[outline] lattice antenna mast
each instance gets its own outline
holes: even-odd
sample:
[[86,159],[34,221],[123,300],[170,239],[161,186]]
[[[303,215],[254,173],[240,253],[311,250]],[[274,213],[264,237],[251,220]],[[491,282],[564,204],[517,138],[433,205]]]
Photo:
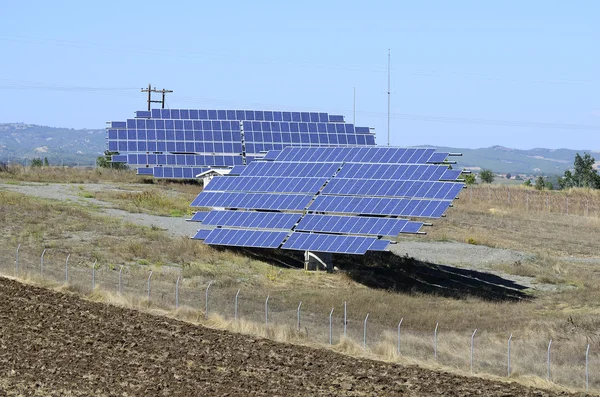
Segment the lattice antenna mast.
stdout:
[[387,142],[387,146],[390,146],[390,115],[391,93],[391,77],[390,79],[391,71],[391,58],[390,49],[388,49],[388,88],[387,92],[388,98],[388,105],[387,126],[388,133]]
[[[148,97],[147,101],[148,105],[148,111],[152,110],[151,109],[151,103],[161,103],[161,108],[163,109],[165,108],[165,104],[166,94],[171,92],[172,94],[173,90],[165,90],[167,89],[158,90],[154,87],[153,89],[149,83],[148,88],[143,88],[142,87],[141,92],[146,92],[148,93]],[[152,100],[151,94],[153,93],[161,93],[162,95],[162,99],[160,100]]]

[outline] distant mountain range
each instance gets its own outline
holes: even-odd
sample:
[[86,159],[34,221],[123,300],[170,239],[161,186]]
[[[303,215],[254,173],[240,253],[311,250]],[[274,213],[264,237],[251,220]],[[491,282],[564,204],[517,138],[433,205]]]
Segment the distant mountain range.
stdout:
[[[105,129],[77,129],[59,128],[19,123],[0,123],[0,162],[6,161],[23,163],[34,158],[48,158],[50,164],[79,165],[92,165],[97,157],[103,154],[106,149]],[[475,149],[443,147],[424,145],[423,147],[435,147],[440,151],[463,154],[463,156],[451,158],[457,161],[457,167],[471,169],[476,171],[481,168],[486,168],[498,173],[517,173],[531,175],[544,174],[548,175],[557,174],[563,174],[565,170],[572,168],[575,154],[587,152],[600,161],[600,153],[584,150],[559,149],[555,150],[538,148],[529,150],[520,150],[497,146]]]
[[60,164],[69,165],[93,165],[97,157],[103,154],[106,149],[106,129],[77,129],[59,128],[19,123],[0,123],[0,162],[16,162],[23,163],[34,158],[47,158],[52,165]]

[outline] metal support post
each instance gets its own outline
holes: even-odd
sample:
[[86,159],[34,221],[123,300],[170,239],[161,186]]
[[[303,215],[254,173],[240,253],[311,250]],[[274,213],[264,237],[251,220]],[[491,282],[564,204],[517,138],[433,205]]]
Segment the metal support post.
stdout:
[[510,377],[511,373],[511,343],[513,336],[511,332],[509,339],[508,340],[508,351],[507,370],[507,376]]
[[401,355],[401,327],[403,320],[403,318],[400,319],[397,329],[397,354],[400,355]]
[[551,339],[548,345],[547,356],[547,380],[550,381],[551,379],[551,351],[552,339]]
[[332,345],[332,317],[334,310],[334,308],[332,308],[332,309],[329,316],[329,345]]
[[239,288],[235,296],[234,313],[234,320],[237,321],[238,319],[238,298],[240,293],[240,289]]
[[268,295],[265,301],[265,324],[268,325],[268,303],[270,296],[271,295]]
[[67,283],[68,285],[69,279],[69,269],[68,264],[71,254],[68,254],[65,264],[65,283]]
[[179,308],[179,291],[180,281],[180,277],[179,275],[176,281],[175,301],[176,310],[177,309]]
[[344,338],[348,337],[347,336],[347,303],[345,300],[344,305]]
[[21,245],[22,244],[19,244],[16,250],[15,270],[15,277],[18,277],[19,269],[19,252]]
[[297,309],[297,330],[300,331],[301,323],[301,314],[300,316],[301,310],[302,302],[301,300]]
[[96,273],[96,267],[97,261],[96,259],[94,263],[92,266],[92,291],[95,289],[96,285],[96,276],[95,271]]
[[124,266],[120,266],[119,275],[119,287],[118,285],[119,291],[119,295],[122,295],[123,282],[122,273],[123,275],[123,270]]
[[365,318],[363,328],[363,346],[366,350],[367,344],[367,322],[369,315],[369,313],[368,313]]
[[473,368],[474,350],[474,338],[477,331],[477,329],[475,329],[471,337],[471,352],[470,361],[470,365],[471,375],[473,372]]
[[208,319],[208,312],[209,308],[208,304],[209,298],[209,289],[212,283],[212,281],[208,283],[205,294],[205,319]]
[[152,272],[151,270],[147,280],[147,296],[148,300],[150,300],[151,294],[151,278],[153,274],[153,270]]
[[44,249],[41,255],[40,270],[40,274],[43,279],[44,260],[44,256],[46,252],[46,249]]
[[586,366],[585,370],[586,390],[587,391],[589,391],[589,352],[590,346],[588,343],[585,355],[585,360]]
[[436,323],[436,326],[434,332],[434,358],[437,362],[437,334],[439,323]]

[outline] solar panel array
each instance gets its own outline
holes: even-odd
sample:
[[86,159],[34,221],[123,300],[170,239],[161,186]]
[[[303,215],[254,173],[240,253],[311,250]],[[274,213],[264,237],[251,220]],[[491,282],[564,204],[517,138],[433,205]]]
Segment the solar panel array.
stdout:
[[107,128],[107,150],[114,153],[111,161],[126,163],[137,169],[139,175],[151,175],[158,178],[191,178],[214,167],[234,167],[250,163],[253,159],[263,157],[267,151],[280,150],[286,147],[347,147],[375,145],[375,137],[368,127],[358,127],[344,122],[344,117],[327,113],[239,110],[152,109],[151,111],[137,111],[135,118],[124,121],[112,121]]
[[417,149],[381,147],[356,147],[352,148],[286,148],[280,151],[271,151],[261,160],[254,161],[233,175],[215,177],[195,199],[190,206],[213,208],[208,212],[198,211],[190,220],[202,223],[202,227],[194,237],[209,244],[335,253],[363,254],[369,251],[383,251],[399,235],[420,233],[425,218],[440,218],[465,185],[459,179],[461,171],[451,169],[445,162],[450,153],[439,153],[432,149]]

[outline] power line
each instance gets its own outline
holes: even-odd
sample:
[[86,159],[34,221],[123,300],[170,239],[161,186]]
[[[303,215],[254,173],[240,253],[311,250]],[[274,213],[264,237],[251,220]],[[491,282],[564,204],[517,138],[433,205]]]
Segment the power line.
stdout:
[[[468,124],[477,125],[487,125],[507,127],[554,129],[592,131],[600,131],[600,125],[592,125],[568,123],[488,119],[450,116],[430,115],[402,113],[390,113],[389,118],[394,119],[428,122]],[[0,89],[5,89],[53,91],[58,91],[95,94],[138,98],[140,88],[120,87],[89,87],[62,85],[56,85],[34,82],[16,82],[0,78]],[[288,106],[280,104],[270,104],[224,100],[213,98],[203,98],[187,96],[181,96],[177,98],[177,104],[195,104],[200,103],[204,106],[212,106],[219,105],[234,108],[252,107],[265,109],[314,111],[314,107],[298,106]],[[357,115],[373,118],[388,118],[387,114],[383,112],[355,111]],[[354,111],[346,109],[330,109],[329,113],[347,114]]]

